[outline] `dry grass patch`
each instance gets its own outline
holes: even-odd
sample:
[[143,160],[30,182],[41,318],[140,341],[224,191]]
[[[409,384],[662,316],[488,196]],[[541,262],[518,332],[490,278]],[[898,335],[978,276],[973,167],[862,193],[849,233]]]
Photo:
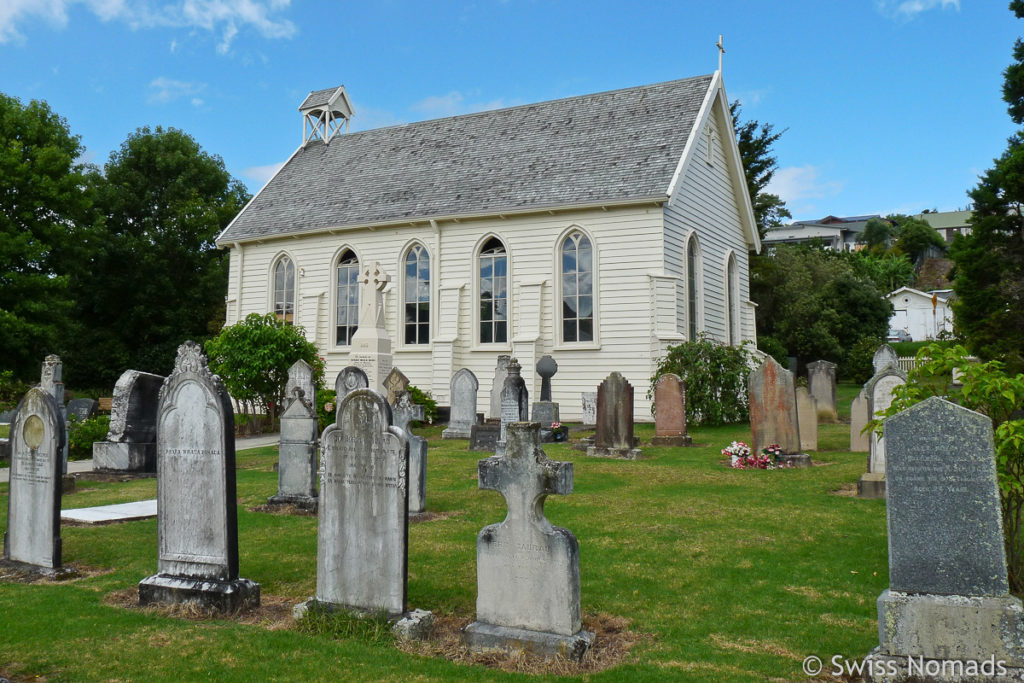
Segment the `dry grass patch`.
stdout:
[[109,592],[102,600],[104,605],[126,609],[136,609],[169,617],[194,621],[229,619],[237,623],[255,626],[271,631],[293,628],[296,623],[291,612],[297,600],[281,596],[261,595],[260,605],[253,609],[241,610],[231,614],[227,614],[191,603],[167,605],[148,605],[142,608],[138,603],[138,588],[131,588]]
[[831,494],[844,497],[857,497],[857,483],[851,483],[843,484],[840,488],[832,491]]
[[290,515],[299,516],[317,516],[316,512],[304,509],[294,504],[278,505],[271,505],[263,504],[246,508],[247,512],[286,516]]
[[5,565],[0,562],[0,582],[9,583],[53,585],[70,583],[93,577],[112,573],[114,569],[92,567],[76,563],[67,564],[62,567],[59,574],[53,576],[49,576],[18,566]]
[[760,640],[737,638],[731,639],[724,634],[712,634],[708,637],[719,649],[742,652],[749,654],[769,654],[786,658],[796,661],[804,659],[778,643],[768,640]]

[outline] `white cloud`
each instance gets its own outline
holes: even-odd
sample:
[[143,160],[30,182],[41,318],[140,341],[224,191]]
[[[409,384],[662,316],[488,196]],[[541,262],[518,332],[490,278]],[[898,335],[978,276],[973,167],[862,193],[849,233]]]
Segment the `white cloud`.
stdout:
[[206,83],[185,82],[163,77],[158,77],[149,83],[150,95],[146,102],[150,104],[166,104],[183,97],[191,97],[194,106],[199,106],[204,102],[196,96],[206,88]]
[[960,11],[960,0],[876,0],[876,8],[882,14],[890,18],[896,18],[910,20],[923,12],[935,9],[945,10],[949,8]]
[[241,171],[242,176],[255,182],[261,187],[267,183],[283,166],[285,162],[251,167],[246,168]]
[[766,188],[767,192],[775,194],[788,203],[796,203],[804,200],[831,197],[839,194],[844,186],[844,182],[825,180],[821,177],[821,168],[811,165],[804,166],[780,168],[775,173],[771,181]]
[[460,91],[452,91],[444,95],[438,96],[430,96],[413,104],[410,108],[419,112],[430,118],[437,118],[498,109],[515,105],[507,102],[500,98],[486,102],[469,102]]
[[[25,40],[17,26],[29,19],[40,18],[57,27],[65,27],[68,22],[67,9],[73,5],[82,5],[103,21],[121,21],[133,29],[163,27],[198,29],[221,35],[217,51],[225,54],[241,30],[248,28],[254,30],[264,37],[274,39],[289,38],[295,35],[297,28],[292,22],[276,16],[290,5],[290,0],[178,0],[161,6],[156,0],[139,0],[130,4],[125,0],[0,0],[0,43]],[[172,42],[172,53],[177,43]]]

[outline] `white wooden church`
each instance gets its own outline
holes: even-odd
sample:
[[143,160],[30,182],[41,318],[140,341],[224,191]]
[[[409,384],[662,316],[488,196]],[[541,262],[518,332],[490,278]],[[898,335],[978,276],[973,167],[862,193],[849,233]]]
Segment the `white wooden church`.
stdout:
[[392,342],[394,363],[418,386],[446,405],[452,373],[469,367],[480,380],[479,408],[485,411],[498,354],[518,357],[532,397],[539,394],[540,381],[533,369],[541,355],[552,354],[559,366],[552,390],[564,420],[581,418],[581,392],[593,390],[611,371],[620,371],[635,387],[636,420],[650,420],[649,378],[667,347],[704,333],[728,345],[755,339],[754,310],[748,291],[748,252],[760,247],[720,71],[714,74],[497,110],[351,133],[345,131],[354,109],[343,87],[312,92],[300,106],[305,141],[218,238],[218,245],[231,251],[226,323],[231,324],[251,313],[271,312],[302,327],[326,360],[328,383],[347,364],[359,310],[357,278],[361,265],[377,261],[393,278],[384,293],[386,327]]

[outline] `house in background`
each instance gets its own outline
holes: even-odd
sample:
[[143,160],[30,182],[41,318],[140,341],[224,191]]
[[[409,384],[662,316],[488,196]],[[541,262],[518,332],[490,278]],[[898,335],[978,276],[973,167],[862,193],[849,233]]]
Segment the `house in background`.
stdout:
[[892,305],[894,309],[890,319],[889,328],[897,331],[902,330],[908,333],[913,341],[921,341],[937,339],[942,333],[953,334],[953,313],[949,304],[956,297],[952,289],[933,290],[926,292],[908,287],[903,287],[890,293],[885,297]]
[[469,367],[480,380],[479,405],[486,405],[499,353],[518,357],[531,394],[538,396],[537,359],[550,353],[559,365],[552,389],[565,420],[582,417],[580,392],[591,391],[612,371],[620,371],[635,387],[635,418],[650,420],[649,379],[668,347],[704,333],[720,342],[734,345],[755,339],[754,307],[748,293],[748,252],[760,246],[721,73],[467,115],[351,133],[343,132],[354,110],[343,87],[312,92],[301,107],[306,140],[217,239],[219,247],[231,249],[226,321],[229,325],[252,313],[271,312],[302,327],[326,361],[328,379],[347,366],[358,314],[358,277],[361,267],[377,261],[392,278],[384,293],[385,324],[393,346],[393,362],[418,386],[446,405],[452,374]]
[[961,211],[933,212],[926,212],[915,214],[913,218],[925,221],[940,233],[947,243],[951,243],[956,234],[970,235],[971,231],[969,221],[974,213],[970,209]]
[[871,218],[882,218],[877,215],[871,215],[847,217],[838,217],[830,215],[819,220],[809,221],[797,221],[769,229],[763,240],[764,245],[809,243],[819,239],[826,249],[837,251],[854,251],[862,247],[857,244],[857,239]]

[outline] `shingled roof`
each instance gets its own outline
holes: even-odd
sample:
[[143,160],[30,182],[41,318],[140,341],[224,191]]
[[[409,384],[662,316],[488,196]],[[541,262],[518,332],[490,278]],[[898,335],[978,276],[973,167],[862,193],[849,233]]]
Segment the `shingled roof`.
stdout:
[[217,239],[221,244],[336,228],[375,225],[387,223],[617,202],[665,196],[713,77],[708,75],[668,82],[341,135],[326,144],[317,141],[299,149]]

